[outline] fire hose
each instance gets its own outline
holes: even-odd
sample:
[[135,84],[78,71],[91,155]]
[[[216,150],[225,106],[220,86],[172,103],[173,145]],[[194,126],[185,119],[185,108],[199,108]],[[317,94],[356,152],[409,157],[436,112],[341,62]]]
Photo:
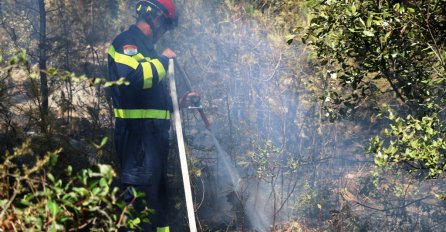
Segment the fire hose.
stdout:
[[173,117],[173,122],[174,122],[177,141],[179,153],[181,169],[186,202],[187,211],[189,226],[191,232],[197,232],[194,209],[193,204],[192,194],[190,181],[185,147],[182,128],[180,112],[180,105],[178,101],[176,86],[175,81],[174,64],[174,60],[170,58],[169,62],[168,77],[169,77],[170,89],[174,112]]

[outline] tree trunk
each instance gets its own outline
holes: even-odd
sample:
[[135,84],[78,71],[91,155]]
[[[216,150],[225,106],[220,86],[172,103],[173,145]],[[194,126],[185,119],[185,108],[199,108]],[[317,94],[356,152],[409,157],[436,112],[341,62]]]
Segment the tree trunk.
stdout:
[[46,17],[45,0],[38,0],[40,20],[40,25],[39,32],[40,36],[39,39],[39,62],[40,76],[41,84],[40,88],[41,94],[41,108],[42,132],[46,132],[46,123],[48,115],[48,89],[46,69],[47,69],[46,62],[47,57],[46,56]]

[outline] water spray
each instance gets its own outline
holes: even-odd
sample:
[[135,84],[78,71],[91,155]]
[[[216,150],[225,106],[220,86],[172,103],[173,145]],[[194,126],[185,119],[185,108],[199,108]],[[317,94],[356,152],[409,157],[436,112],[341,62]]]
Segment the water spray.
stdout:
[[[220,191],[228,194],[232,191],[239,200],[244,199],[241,195],[243,191],[243,186],[244,184],[236,167],[231,162],[229,154],[224,150],[216,137],[211,130],[211,125],[205,114],[201,101],[201,97],[199,93],[193,89],[189,77],[176,59],[175,61],[175,67],[181,75],[186,83],[187,91],[179,100],[179,106],[181,109],[194,110],[198,111],[206,127],[206,134],[210,136],[217,150],[218,156],[226,175],[230,177],[229,181],[224,184],[220,183],[221,187],[229,187],[230,191]],[[254,228],[258,231],[267,231],[269,227],[268,220],[262,215],[258,213],[256,208],[250,205],[246,205],[244,210],[249,219],[253,224]],[[252,197],[248,197],[248,201],[251,203],[256,200]],[[227,201],[221,204],[229,205],[231,204]],[[184,147],[184,141],[182,137],[180,138],[183,142]],[[171,97],[176,98],[176,94]],[[223,196],[220,200],[225,198]]]

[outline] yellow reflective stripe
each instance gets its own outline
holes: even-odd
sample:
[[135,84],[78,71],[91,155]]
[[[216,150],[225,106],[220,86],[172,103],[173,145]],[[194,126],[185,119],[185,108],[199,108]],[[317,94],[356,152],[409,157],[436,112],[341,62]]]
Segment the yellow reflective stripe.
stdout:
[[157,59],[154,59],[150,61],[154,64],[154,65],[157,71],[159,79],[159,81],[163,80],[166,74],[166,69],[165,71],[164,67],[161,62]]
[[166,227],[157,227],[156,232],[170,232],[170,228],[168,226]]
[[136,60],[129,56],[116,52],[115,55],[115,62],[123,64],[128,66],[136,70],[137,69],[139,64]]
[[129,56],[120,53],[115,51],[115,49],[112,45],[109,49],[108,54],[113,58],[115,62],[123,64],[128,66],[136,70],[139,64],[136,60]]
[[170,112],[167,110],[147,109],[114,109],[114,114],[116,118],[129,119],[170,119]]
[[144,79],[143,82],[143,89],[147,89],[152,87],[153,81],[153,74],[151,64],[147,62],[142,62],[144,63],[141,63],[143,71],[143,75]]
[[108,53],[114,60],[115,55],[115,51],[114,46],[110,46],[110,48],[108,49]]
[[133,58],[139,62],[142,60],[146,59],[145,58],[141,53],[139,53],[131,57]]

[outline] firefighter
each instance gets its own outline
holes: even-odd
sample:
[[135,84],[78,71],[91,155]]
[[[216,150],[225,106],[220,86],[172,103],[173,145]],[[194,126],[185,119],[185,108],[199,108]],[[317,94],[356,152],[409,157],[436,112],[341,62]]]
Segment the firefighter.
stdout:
[[[150,223],[143,223],[143,231],[169,232],[170,230],[165,212],[167,202],[166,195],[166,166],[168,151],[168,142],[172,105],[165,78],[168,67],[168,60],[177,56],[171,49],[165,49],[160,56],[155,50],[154,45],[166,31],[173,29],[177,24],[176,7],[172,0],[147,0],[138,2],[136,6],[136,12],[138,16],[137,22],[114,39],[108,51],[109,81],[117,81],[122,78],[126,79],[129,85],[116,85],[111,87],[111,92],[114,109],[115,123],[114,139],[117,153],[120,163],[120,179],[126,202],[130,203],[133,198],[130,187],[145,193],[144,199],[148,207],[155,210],[149,217]],[[133,202],[137,211],[143,210],[143,202]]]

